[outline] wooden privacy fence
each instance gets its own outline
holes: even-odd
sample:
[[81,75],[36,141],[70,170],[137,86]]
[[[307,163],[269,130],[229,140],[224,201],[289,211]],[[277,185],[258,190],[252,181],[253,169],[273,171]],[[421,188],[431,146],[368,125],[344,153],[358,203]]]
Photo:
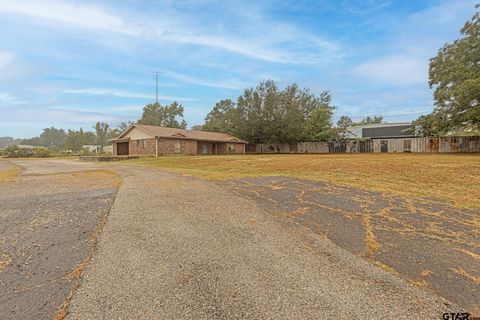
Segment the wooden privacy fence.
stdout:
[[246,153],[373,153],[379,153],[383,152],[394,153],[404,152],[421,153],[443,153],[466,152],[480,152],[480,136],[465,136],[463,137],[443,137],[421,138],[378,139],[354,140],[349,140],[322,142],[305,142],[293,143],[271,144],[250,144],[246,146]]

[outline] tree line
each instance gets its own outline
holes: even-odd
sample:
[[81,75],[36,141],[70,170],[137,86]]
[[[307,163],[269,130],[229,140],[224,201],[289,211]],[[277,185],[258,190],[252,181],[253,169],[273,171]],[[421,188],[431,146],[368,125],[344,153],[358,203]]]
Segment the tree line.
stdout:
[[53,127],[43,129],[42,133],[38,136],[27,139],[15,140],[15,144],[20,144],[70,150],[75,151],[79,151],[83,145],[91,145],[95,144],[102,145],[109,145],[108,140],[117,137],[122,131],[120,127],[112,128],[108,123],[102,122],[97,122],[93,127],[94,131],[85,131],[84,129],[74,130],[70,129],[66,130]]
[[267,79],[254,88],[247,88],[235,101],[228,99],[219,101],[207,115],[203,125],[195,126],[193,129],[227,133],[253,143],[290,143],[302,141],[319,141],[343,138],[351,126],[363,124],[381,123],[384,119],[380,116],[368,117],[357,123],[345,116],[340,117],[335,128],[332,121],[333,113],[336,108],[332,103],[331,94],[327,91],[322,91],[317,96],[308,89],[301,89],[294,83],[281,90],[275,81]]

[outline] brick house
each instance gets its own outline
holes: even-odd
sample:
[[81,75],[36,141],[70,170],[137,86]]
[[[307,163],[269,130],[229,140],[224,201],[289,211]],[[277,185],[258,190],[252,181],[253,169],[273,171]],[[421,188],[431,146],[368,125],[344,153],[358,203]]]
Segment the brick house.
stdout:
[[139,124],[133,124],[118,137],[111,140],[113,144],[113,155],[151,155],[155,156],[180,154],[185,155],[210,154],[245,154],[245,146],[247,142],[235,137],[222,133],[181,129]]

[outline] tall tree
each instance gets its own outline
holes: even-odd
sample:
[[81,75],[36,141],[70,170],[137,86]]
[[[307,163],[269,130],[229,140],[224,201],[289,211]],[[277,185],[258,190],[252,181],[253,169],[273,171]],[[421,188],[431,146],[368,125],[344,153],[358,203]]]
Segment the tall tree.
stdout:
[[143,113],[141,118],[138,122],[141,124],[161,126],[176,128],[186,128],[186,123],[183,118],[183,114],[184,110],[183,106],[177,103],[178,102],[174,102],[169,105],[163,106],[159,103],[147,104],[143,109]]
[[307,89],[299,89],[295,83],[281,91],[273,80],[262,81],[256,88],[246,88],[235,104],[232,100],[223,100],[217,103],[207,116],[204,130],[224,132],[234,135],[253,143],[272,143],[295,142],[307,139],[313,139],[317,140],[323,137],[327,137],[331,127],[331,116],[334,108],[331,104],[331,96],[326,90],[317,97]]
[[59,148],[63,146],[67,137],[67,133],[62,129],[57,129],[53,127],[43,129],[42,133],[39,136],[27,139],[22,140],[22,144],[38,146],[55,147]]
[[331,123],[332,111],[328,109],[324,108],[317,108],[311,112],[310,116],[307,120],[305,127],[305,141],[323,141],[328,139],[332,137],[332,125]]
[[364,125],[379,124],[383,123],[383,116],[377,115],[371,116],[373,117],[368,116],[360,121],[353,124],[356,125]]
[[[204,131],[204,125],[193,125],[191,128],[191,130],[200,131]],[[205,131],[207,131],[206,129]]]
[[96,137],[96,143],[100,145],[106,145],[107,140],[107,136],[111,130],[109,124],[104,122],[97,122],[93,128],[95,129]]
[[205,119],[205,124],[202,126],[204,131],[208,131],[228,133],[232,134],[234,130],[233,125],[234,116],[232,114],[235,110],[235,103],[229,99],[225,99],[227,100],[222,100],[215,104],[212,110],[207,115]]
[[350,134],[350,127],[352,127],[354,123],[350,117],[346,116],[341,116],[337,122],[337,126],[339,138],[344,139],[345,139],[348,134],[349,132]]
[[[435,108],[431,115],[419,118],[415,123],[421,132],[436,135],[445,134],[457,130],[480,129],[480,12],[476,12],[472,18],[460,29],[464,37],[453,42],[445,44],[439,51],[436,57],[430,59],[429,78],[429,86],[435,89],[434,94]],[[477,9],[480,5],[476,5]]]
[[96,140],[96,135],[92,132],[85,132],[81,127],[80,130],[68,130],[67,137],[65,143],[65,149],[68,149],[74,151],[79,151],[83,145],[94,144],[95,144]]
[[46,146],[59,147],[63,146],[67,136],[65,130],[61,129],[57,129],[52,126],[52,127],[48,128],[45,128],[39,138],[40,138],[42,145]]
[[128,121],[124,122],[121,122],[117,127],[117,129],[121,131],[122,132],[123,132],[133,124],[136,122],[133,121]]

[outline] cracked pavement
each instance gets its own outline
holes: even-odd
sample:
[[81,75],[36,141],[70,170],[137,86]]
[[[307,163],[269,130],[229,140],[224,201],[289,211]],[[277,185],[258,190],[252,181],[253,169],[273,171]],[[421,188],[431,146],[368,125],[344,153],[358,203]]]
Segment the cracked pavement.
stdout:
[[478,210],[456,208],[434,199],[411,198],[361,190],[332,184],[285,177],[262,177],[230,180],[221,184],[238,194],[248,197],[267,210],[300,225],[390,272],[399,275],[413,284],[434,292],[470,310],[480,310],[480,214]]

